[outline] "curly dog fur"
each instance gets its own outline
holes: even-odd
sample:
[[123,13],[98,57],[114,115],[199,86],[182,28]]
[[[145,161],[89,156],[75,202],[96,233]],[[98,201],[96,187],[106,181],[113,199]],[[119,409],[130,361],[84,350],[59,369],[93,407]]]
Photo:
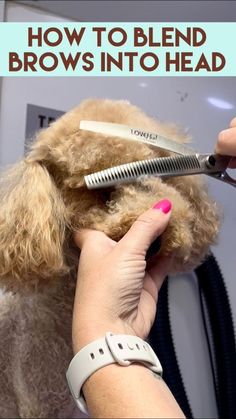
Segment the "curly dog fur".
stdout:
[[168,156],[172,154],[147,145],[85,131],[79,129],[80,120],[85,119],[119,123],[159,133],[180,142],[187,142],[186,136],[173,125],[154,120],[144,114],[141,110],[125,101],[91,100],[84,102],[78,107],[65,114],[48,128],[38,133],[36,139],[24,160],[17,164],[2,176],[0,191],[0,280],[6,291],[1,297],[0,312],[0,337],[2,344],[0,360],[0,418],[65,418],[73,415],[74,403],[69,394],[65,378],[65,372],[72,356],[71,341],[71,320],[76,272],[79,254],[73,243],[73,231],[86,227],[101,230],[118,241],[127,231],[135,219],[155,202],[163,198],[169,198],[174,205],[170,223],[162,238],[161,253],[174,255],[173,272],[190,270],[200,263],[216,239],[219,225],[219,217],[215,203],[209,198],[201,176],[176,177],[165,180],[153,177],[138,182],[97,191],[86,190],[83,178],[86,174],[122,163],[162,156]]

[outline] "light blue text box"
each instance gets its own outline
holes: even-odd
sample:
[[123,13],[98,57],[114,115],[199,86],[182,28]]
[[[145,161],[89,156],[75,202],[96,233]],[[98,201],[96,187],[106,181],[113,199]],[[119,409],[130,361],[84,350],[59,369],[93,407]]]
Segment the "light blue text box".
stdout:
[[[214,76],[236,76],[236,55],[234,49],[234,41],[236,37],[236,23],[198,23],[194,22],[182,23],[98,23],[45,22],[41,23],[26,22],[24,23],[0,23],[0,76],[100,76]],[[206,35],[206,41],[201,46],[193,46],[192,38],[194,31],[197,36],[197,41],[201,39],[202,33]],[[213,72],[212,61],[215,57],[217,66],[222,65],[222,69]],[[139,45],[134,45],[135,34],[139,29],[145,36],[136,37]],[[29,32],[38,38],[32,39],[32,47],[29,43]],[[168,66],[169,59],[178,59],[179,65],[173,63]],[[71,64],[65,67],[69,56],[74,63],[74,70]],[[77,34],[77,40],[70,41],[74,30]],[[192,35],[185,40],[183,38],[188,32]],[[110,42],[123,43],[123,45],[115,46]],[[48,45],[58,41],[59,45]],[[16,60],[9,54],[15,54]],[[141,40],[146,44],[140,46]],[[175,44],[179,38],[179,45]],[[101,39],[101,45],[97,44]],[[178,33],[183,35],[178,37]],[[110,68],[108,65],[110,59]]]

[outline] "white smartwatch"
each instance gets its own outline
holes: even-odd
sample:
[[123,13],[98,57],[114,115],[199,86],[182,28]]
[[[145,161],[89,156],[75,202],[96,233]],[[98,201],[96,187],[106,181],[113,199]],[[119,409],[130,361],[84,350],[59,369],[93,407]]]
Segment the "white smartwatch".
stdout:
[[67,371],[66,375],[70,390],[78,408],[84,413],[88,415],[86,403],[81,391],[83,384],[94,372],[103,367],[113,363],[117,363],[122,366],[129,366],[132,362],[141,363],[158,375],[162,376],[162,367],[156,355],[150,345],[138,337],[130,335],[114,335],[110,332],[107,332],[105,336],[87,345],[76,354],[72,360]]

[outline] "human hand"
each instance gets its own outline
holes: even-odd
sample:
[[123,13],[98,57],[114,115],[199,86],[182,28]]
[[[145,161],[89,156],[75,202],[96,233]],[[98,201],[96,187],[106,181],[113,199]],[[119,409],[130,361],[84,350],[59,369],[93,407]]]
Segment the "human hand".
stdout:
[[75,241],[81,250],[74,307],[72,332],[74,353],[92,341],[101,337],[108,331],[119,334],[133,334],[145,339],[149,332],[155,317],[158,292],[170,268],[171,258],[161,258],[156,255],[150,258],[147,263],[145,259],[147,251],[154,240],[163,233],[168,224],[171,213],[171,204],[167,199],[156,204],[137,219],[124,237],[118,242],[113,241],[102,232],[90,230],[81,230],[75,234]]
[[230,128],[227,129],[220,132],[218,138],[216,146],[216,153],[224,155],[232,156],[229,165],[230,168],[236,168],[236,117],[233,119],[230,124]]

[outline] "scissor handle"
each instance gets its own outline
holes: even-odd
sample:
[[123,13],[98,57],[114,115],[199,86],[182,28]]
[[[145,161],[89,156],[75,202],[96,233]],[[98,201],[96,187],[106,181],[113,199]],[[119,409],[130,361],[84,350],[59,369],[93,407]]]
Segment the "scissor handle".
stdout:
[[213,175],[211,175],[219,180],[231,185],[234,187],[236,187],[236,179],[234,179],[226,172],[228,171],[224,171],[220,173],[217,173]]

